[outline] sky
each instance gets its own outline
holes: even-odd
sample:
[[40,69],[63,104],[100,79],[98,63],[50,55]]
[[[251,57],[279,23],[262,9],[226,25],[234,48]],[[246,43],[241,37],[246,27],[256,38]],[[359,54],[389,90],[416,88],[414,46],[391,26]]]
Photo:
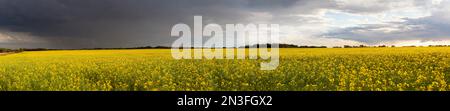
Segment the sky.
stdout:
[[170,36],[172,26],[179,23],[185,23],[193,27],[194,16],[203,16],[204,24],[212,23],[221,24],[262,24],[280,24],[280,42],[299,45],[318,45],[331,46],[354,45],[396,45],[400,46],[450,44],[450,0],[0,0],[0,47],[13,48],[98,48],[121,47],[156,46],[170,46],[177,38]]

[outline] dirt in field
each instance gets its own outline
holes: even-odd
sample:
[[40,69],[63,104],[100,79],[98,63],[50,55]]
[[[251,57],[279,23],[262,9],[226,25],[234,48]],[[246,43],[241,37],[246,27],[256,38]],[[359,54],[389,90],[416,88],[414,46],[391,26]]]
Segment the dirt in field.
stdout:
[[9,54],[11,53],[0,53],[0,56]]

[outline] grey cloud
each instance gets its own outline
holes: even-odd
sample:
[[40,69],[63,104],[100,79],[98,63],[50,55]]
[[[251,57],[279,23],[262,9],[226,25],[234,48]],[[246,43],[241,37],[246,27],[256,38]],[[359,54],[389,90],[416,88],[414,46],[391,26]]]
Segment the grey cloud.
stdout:
[[439,40],[450,40],[450,32],[447,30],[450,30],[450,15],[447,14],[450,13],[450,8],[448,8],[450,1],[445,1],[432,12],[430,16],[412,19],[406,18],[405,17],[403,22],[390,22],[382,24],[368,24],[360,25],[356,27],[352,27],[335,30],[329,33],[323,34],[323,36],[334,38],[339,38],[349,40],[354,40],[374,44],[389,41],[414,40],[432,41]]
[[0,0],[0,29],[7,30],[13,32],[23,32],[30,33],[34,36],[48,41],[55,47],[73,48],[88,47],[122,47],[148,45],[166,45],[174,40],[169,35],[171,26],[177,23],[185,23],[192,24],[194,15],[204,15],[204,19],[210,19],[210,22],[224,23],[251,22],[244,19],[252,10],[259,11],[264,11],[272,9],[263,7],[283,8],[295,1],[286,0],[278,4],[272,4],[273,1],[258,1],[258,2],[243,0],[225,0],[221,1],[199,0],[126,0],[92,0],[87,1],[81,0]]
[[381,13],[387,11],[388,11],[399,8],[412,7],[421,7],[426,8],[431,5],[430,1],[424,0],[336,0],[336,9],[339,10],[351,13],[364,14]]
[[[0,29],[15,32],[20,32],[29,33],[37,39],[48,41],[49,46],[56,48],[108,47],[125,47],[151,45],[169,45],[175,39],[169,36],[171,26],[177,23],[186,23],[192,25],[194,15],[202,15],[205,23],[212,22],[221,24],[230,23],[244,23],[257,22],[254,18],[259,18],[253,13],[268,13],[277,17],[284,17],[288,19],[294,19],[286,14],[293,14],[310,13],[321,7],[326,7],[329,2],[318,2],[315,0],[282,0],[278,1],[268,0],[221,0],[217,1],[205,0],[101,0],[0,0]],[[282,20],[272,19],[268,22],[289,22]]]
[[404,22],[394,22],[387,24],[367,24],[356,27],[345,28],[336,30],[332,32],[324,34],[323,36],[334,38],[339,38],[349,40],[354,40],[374,44],[390,41],[407,40],[422,40],[426,41],[439,40],[450,40],[450,32],[447,30],[450,30],[450,24],[442,22],[446,22],[446,20],[438,19],[433,18],[438,15],[417,19],[408,19]]

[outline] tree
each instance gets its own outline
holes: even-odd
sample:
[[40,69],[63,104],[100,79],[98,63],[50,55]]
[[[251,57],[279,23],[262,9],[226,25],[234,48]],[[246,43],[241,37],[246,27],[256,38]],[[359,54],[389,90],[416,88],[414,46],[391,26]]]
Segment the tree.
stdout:
[[4,48],[0,48],[0,53],[4,53],[8,51],[8,49]]

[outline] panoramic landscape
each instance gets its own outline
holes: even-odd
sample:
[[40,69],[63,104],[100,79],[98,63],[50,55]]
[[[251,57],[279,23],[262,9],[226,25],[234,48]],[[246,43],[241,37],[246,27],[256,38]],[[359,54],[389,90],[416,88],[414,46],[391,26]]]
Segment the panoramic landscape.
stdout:
[[265,0],[123,0],[0,0],[0,91],[157,91],[446,91],[450,90],[450,0]]
[[358,109],[357,106],[367,109],[418,108],[438,108],[446,105],[444,101],[450,99],[450,0],[0,0],[0,91],[1,105],[17,108],[45,108],[52,109],[56,106],[80,110],[93,108],[118,110],[147,109],[179,110],[186,111],[211,110],[240,111],[259,111],[283,109]]

